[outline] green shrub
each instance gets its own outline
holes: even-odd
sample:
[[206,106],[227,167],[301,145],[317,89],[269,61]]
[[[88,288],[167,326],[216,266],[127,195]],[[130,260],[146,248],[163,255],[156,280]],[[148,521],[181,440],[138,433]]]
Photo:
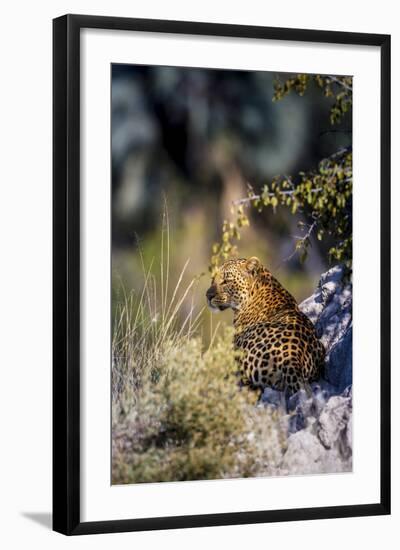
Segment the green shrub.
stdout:
[[184,339],[180,342],[165,342],[159,352],[156,367],[158,374],[157,382],[150,376],[143,380],[140,388],[130,392],[126,390],[114,404],[113,411],[113,483],[126,483],[245,477],[250,476],[272,474],[283,453],[286,429],[277,412],[255,407],[256,395],[245,388],[239,390],[236,375],[237,368],[235,354],[232,349],[232,331],[227,331],[211,348],[203,353],[200,338]]

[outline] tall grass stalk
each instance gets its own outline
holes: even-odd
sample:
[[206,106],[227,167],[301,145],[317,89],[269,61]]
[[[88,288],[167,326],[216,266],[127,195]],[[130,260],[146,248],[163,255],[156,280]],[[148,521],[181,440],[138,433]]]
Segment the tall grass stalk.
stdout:
[[196,287],[196,278],[187,280],[186,274],[190,259],[186,260],[179,274],[175,285],[171,285],[170,262],[170,231],[167,210],[165,209],[163,217],[159,272],[159,280],[157,280],[154,257],[147,267],[142,252],[139,248],[142,273],[141,290],[128,292],[121,281],[120,300],[115,309],[113,324],[112,347],[113,364],[112,377],[112,390],[113,400],[117,400],[126,387],[133,388],[140,386],[144,379],[152,378],[158,374],[153,371],[167,342],[171,346],[179,346],[183,341],[191,338],[198,332],[204,307],[195,312],[194,295]]

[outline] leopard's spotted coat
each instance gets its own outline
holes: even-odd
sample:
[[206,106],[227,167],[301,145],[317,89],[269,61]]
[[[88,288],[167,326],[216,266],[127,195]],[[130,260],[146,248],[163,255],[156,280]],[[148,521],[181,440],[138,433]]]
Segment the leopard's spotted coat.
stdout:
[[222,310],[231,307],[234,312],[234,346],[242,351],[240,362],[240,371],[242,382],[254,388],[262,389],[267,386],[293,393],[321,376],[325,355],[324,347],[317,337],[312,322],[300,311],[294,298],[260,262],[256,257],[248,259],[227,260],[217,271],[206,294],[209,306],[213,309]]

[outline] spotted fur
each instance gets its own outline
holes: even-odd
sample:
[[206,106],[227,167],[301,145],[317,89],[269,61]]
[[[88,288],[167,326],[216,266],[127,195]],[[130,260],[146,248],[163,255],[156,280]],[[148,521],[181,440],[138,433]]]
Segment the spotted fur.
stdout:
[[206,294],[209,306],[215,310],[234,309],[234,347],[242,351],[240,362],[240,372],[242,383],[261,390],[266,386],[294,393],[321,375],[325,354],[324,347],[317,337],[312,322],[300,311],[294,298],[260,262],[256,257],[226,261],[218,270]]

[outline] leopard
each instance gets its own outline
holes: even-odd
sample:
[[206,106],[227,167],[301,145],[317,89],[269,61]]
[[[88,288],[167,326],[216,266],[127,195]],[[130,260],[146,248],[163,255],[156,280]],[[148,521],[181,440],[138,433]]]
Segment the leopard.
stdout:
[[290,396],[302,389],[311,392],[311,383],[322,376],[325,358],[325,349],[317,334],[313,323],[300,309],[295,299],[260,261],[256,256],[247,259],[243,258],[226,260],[215,272],[206,294],[208,306],[214,311],[223,311],[229,308],[233,310],[233,324],[234,328],[233,345],[238,352],[238,373],[241,384],[262,392],[268,387]]

